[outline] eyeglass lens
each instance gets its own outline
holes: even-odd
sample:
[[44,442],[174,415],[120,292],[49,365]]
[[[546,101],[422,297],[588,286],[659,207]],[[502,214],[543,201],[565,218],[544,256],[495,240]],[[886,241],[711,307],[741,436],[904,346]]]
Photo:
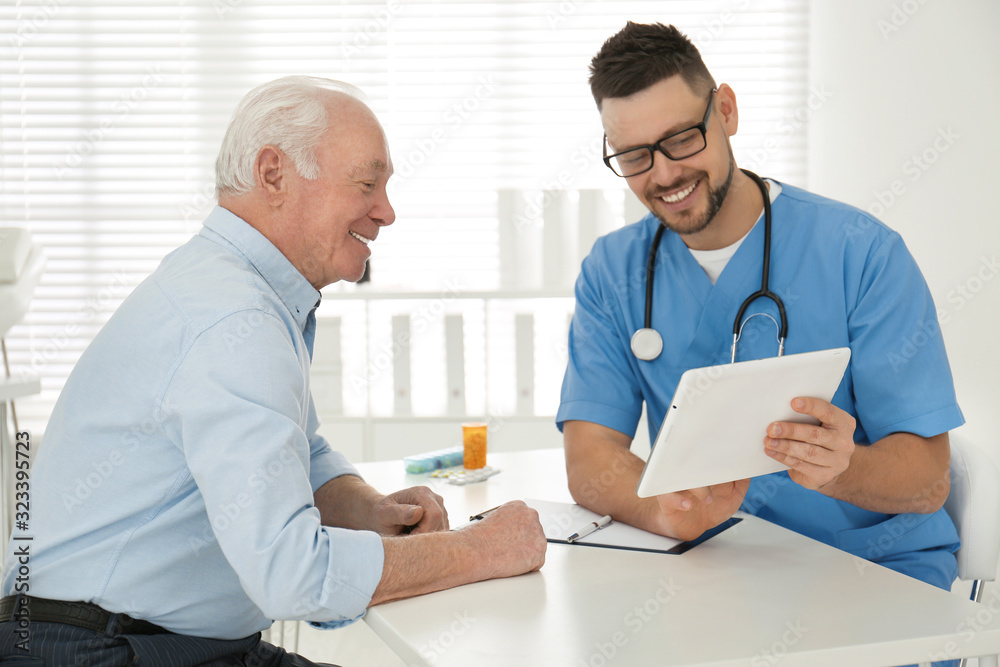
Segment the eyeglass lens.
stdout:
[[[679,160],[689,157],[703,150],[706,146],[705,135],[697,128],[692,128],[659,141],[657,145],[670,159]],[[627,177],[651,169],[653,161],[653,149],[649,147],[641,147],[615,155],[612,161],[619,176]]]

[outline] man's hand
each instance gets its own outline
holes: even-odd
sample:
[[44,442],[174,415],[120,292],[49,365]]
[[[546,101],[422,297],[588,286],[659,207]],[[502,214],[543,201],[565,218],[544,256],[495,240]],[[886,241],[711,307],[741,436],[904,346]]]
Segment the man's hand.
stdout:
[[635,490],[645,463],[630,451],[631,436],[592,422],[570,420],[563,423],[567,468],[570,491],[577,503],[599,514],[609,514],[615,519],[654,533],[684,540],[693,539],[731,517],[742,503],[749,486],[747,479],[648,498],[638,498]]
[[706,530],[718,525],[732,516],[739,508],[749,487],[750,478],[736,481],[656,496],[661,514],[667,526],[662,532],[683,540],[695,539]]
[[386,496],[372,507],[373,529],[380,534],[388,536],[406,533],[414,534],[449,530],[448,516],[442,497],[423,485],[400,490]]
[[448,516],[442,498],[426,487],[414,487],[383,495],[355,475],[346,474],[328,481],[314,495],[314,501],[320,512],[322,525],[358,530],[374,531],[384,536],[395,536],[404,533],[423,533],[449,530]]
[[828,402],[814,398],[799,397],[792,400],[791,406],[797,412],[814,417],[820,421],[819,425],[784,422],[775,422],[768,427],[764,442],[766,455],[790,467],[789,475],[792,480],[808,489],[819,490],[835,481],[849,466],[856,447],[853,439],[856,421],[851,415]]
[[544,563],[547,545],[537,512],[518,500],[501,506],[482,519],[456,531],[440,531],[402,537],[383,537],[384,555],[383,576],[371,599],[372,605],[493,578],[514,576],[540,569]]
[[484,568],[483,578],[509,577],[540,569],[544,563],[547,543],[536,511],[521,501],[514,501],[502,505],[482,519],[462,528],[460,532],[473,538]]

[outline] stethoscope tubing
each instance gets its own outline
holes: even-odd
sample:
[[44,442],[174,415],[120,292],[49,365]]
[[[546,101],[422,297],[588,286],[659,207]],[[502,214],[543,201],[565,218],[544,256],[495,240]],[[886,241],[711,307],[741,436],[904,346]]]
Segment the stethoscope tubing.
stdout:
[[[780,322],[775,322],[778,332],[778,356],[782,356],[788,327],[785,308],[780,297],[769,289],[769,277],[771,242],[771,225],[772,221],[770,195],[764,182],[757,174],[745,169],[740,170],[754,181],[762,194],[764,210],[764,245],[761,289],[748,296],[740,306],[733,324],[733,341],[731,351],[731,361],[735,362],[736,348],[744,322],[743,317],[750,304],[759,298],[769,298],[777,306]],[[650,361],[658,357],[662,349],[662,338],[652,325],[653,290],[657,250],[666,226],[660,224],[656,232],[651,245],[646,272],[644,327],[633,334],[631,346],[634,355],[639,359]],[[765,315],[773,320],[770,316],[762,312],[749,316]]]

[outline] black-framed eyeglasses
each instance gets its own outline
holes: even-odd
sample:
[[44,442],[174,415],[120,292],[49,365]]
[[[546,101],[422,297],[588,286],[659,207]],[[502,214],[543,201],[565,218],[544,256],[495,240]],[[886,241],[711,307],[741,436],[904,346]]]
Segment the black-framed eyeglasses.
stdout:
[[710,94],[707,107],[702,120],[699,124],[668,136],[654,144],[635,147],[625,151],[611,155],[607,154],[608,144],[606,134],[604,138],[604,162],[616,175],[626,178],[640,174],[652,169],[654,162],[654,152],[659,151],[669,159],[675,161],[688,158],[704,150],[707,144],[706,136],[707,124],[713,105],[714,95],[717,89],[713,88]]

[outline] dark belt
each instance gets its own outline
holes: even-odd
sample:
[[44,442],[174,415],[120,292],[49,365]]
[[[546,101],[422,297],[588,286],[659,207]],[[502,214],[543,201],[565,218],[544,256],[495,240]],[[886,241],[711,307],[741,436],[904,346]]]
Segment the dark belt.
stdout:
[[[70,625],[112,635],[125,634],[151,635],[156,634],[166,634],[170,631],[149,622],[139,619],[134,619],[124,614],[113,614],[92,603],[49,600],[25,595],[19,595],[0,598],[0,622],[25,619],[31,622],[52,622]],[[114,625],[109,628],[112,617],[116,618]]]

